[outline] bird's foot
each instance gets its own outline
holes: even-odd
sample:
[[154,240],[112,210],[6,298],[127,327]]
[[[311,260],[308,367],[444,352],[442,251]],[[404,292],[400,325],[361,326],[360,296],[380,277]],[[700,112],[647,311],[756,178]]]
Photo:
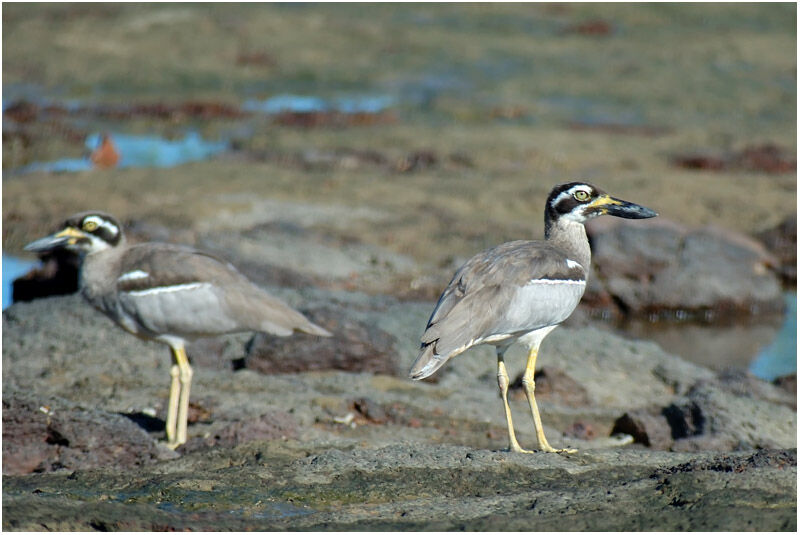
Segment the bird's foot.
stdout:
[[519,445],[515,445],[517,446],[510,446],[504,451],[515,453],[524,453],[528,454],[535,453],[535,451],[521,448]]
[[579,450],[572,448],[566,448],[560,449],[554,448],[548,445],[544,447],[540,447],[538,451],[548,453],[563,453],[570,454],[575,453]]
[[177,441],[167,441],[162,443],[170,449],[173,450],[177,449],[182,443]]

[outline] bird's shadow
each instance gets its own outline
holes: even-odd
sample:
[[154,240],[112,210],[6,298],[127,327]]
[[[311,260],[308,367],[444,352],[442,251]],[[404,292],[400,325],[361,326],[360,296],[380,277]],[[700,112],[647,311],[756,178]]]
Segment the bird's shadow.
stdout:
[[166,424],[164,420],[141,412],[135,412],[131,413],[117,413],[127,418],[147,432],[163,432]]

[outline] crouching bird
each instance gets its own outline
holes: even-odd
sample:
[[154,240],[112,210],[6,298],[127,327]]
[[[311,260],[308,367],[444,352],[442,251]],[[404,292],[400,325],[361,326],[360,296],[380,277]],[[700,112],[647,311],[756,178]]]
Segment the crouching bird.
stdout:
[[522,381],[533,419],[540,452],[572,452],[576,450],[556,450],[546,441],[534,393],[534,375],[539,346],[547,334],[572,314],[583,295],[590,266],[591,252],[584,225],[587,220],[604,214],[631,219],[651,218],[658,214],[645,207],[611,197],[594,185],[573,182],[554,186],[547,199],[545,209],[545,241],[516,241],[505,243],[480,253],[469,260],[457,271],[441,295],[422,336],[420,352],[409,373],[410,378],[417,380],[430,376],[450,359],[478,344],[491,344],[496,347],[498,384],[503,401],[508,430],[510,451],[530,453],[520,447],[515,435],[507,394],[509,381],[504,361],[504,353],[516,340],[528,348],[528,359]]
[[127,244],[121,226],[115,218],[102,212],[83,212],[68,218],[62,229],[51,235],[32,242],[24,248],[29,251],[42,252],[64,249],[82,255],[79,285],[82,295],[94,306],[127,331],[142,338],[159,341],[170,346],[174,362],[170,371],[171,381],[166,424],[167,445],[173,449],[187,441],[187,418],[191,381],[193,372],[185,352],[185,341],[200,337],[245,331],[257,331],[285,337],[296,331],[322,336],[331,336],[328,331],[310,321],[300,313],[255,285],[228,263],[210,254],[188,247],[164,243]]

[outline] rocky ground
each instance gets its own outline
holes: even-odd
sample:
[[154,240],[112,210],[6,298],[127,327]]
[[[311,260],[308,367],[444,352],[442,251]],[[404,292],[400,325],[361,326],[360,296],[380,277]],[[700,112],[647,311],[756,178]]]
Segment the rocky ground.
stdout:
[[[57,257],[14,288],[19,298],[50,296],[14,304],[3,312],[3,528],[7,530],[796,530],[796,375],[768,383],[744,372],[753,355],[773,338],[784,307],[784,294],[796,285],[796,32],[793,6],[749,4],[491,5],[255,5],[13,4],[3,7],[3,252],[20,255],[23,244],[52,230],[69,214],[88,209],[108,210],[125,224],[131,241],[159,240],[192,245],[224,255],[249,277],[336,334],[329,340],[297,335],[285,340],[249,333],[195,342],[187,350],[195,368],[188,442],[175,452],[162,445],[170,363],[167,347],[127,335],[75,295],[75,261]],[[582,179],[661,213],[650,221],[596,220],[590,227],[595,269],[582,306],[544,341],[537,371],[537,397],[550,443],[578,448],[577,454],[514,454],[503,451],[507,438],[491,348],[475,348],[419,384],[406,379],[425,320],[454,269],[475,252],[507,240],[541,237],[543,201],[553,184]],[[99,132],[184,139],[189,131],[228,146],[217,158],[173,167],[89,168],[79,172],[20,171],[29,164],[87,156],[86,137]],[[377,111],[253,112],[252,106],[286,94],[326,100],[384,98],[389,105]],[[507,354],[516,427],[522,446],[533,447],[535,438],[520,380],[525,358],[518,347]],[[658,344],[613,333],[609,322],[639,322],[667,334]]]
[[[543,346],[537,393],[548,436],[554,445],[578,447],[574,455],[503,453],[507,440],[491,350],[480,348],[457,358],[431,382],[413,383],[403,376],[415,355],[415,340],[431,305],[349,292],[282,290],[282,296],[337,333],[330,341],[297,334],[287,345],[249,334],[194,344],[189,350],[195,366],[188,442],[174,453],[162,445],[169,360],[166,347],[127,335],[75,295],[12,305],[3,315],[3,527],[16,530],[305,529],[731,529],[794,530],[796,526],[796,394],[742,373],[718,375],[668,354],[652,343],[630,341],[591,327],[556,329]],[[516,387],[511,400],[521,444],[533,446],[534,437],[521,388]],[[525,357],[519,351],[508,358],[512,377],[520,376]]]

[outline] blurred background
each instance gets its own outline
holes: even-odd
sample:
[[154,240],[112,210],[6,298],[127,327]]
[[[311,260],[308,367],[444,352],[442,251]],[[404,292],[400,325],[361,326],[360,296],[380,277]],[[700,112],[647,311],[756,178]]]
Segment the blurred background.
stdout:
[[591,227],[595,269],[585,300],[570,322],[593,325],[656,342],[669,352],[718,370],[748,370],[767,380],[796,372],[796,5],[786,4],[568,4],[395,5],[277,4],[4,4],[3,9],[3,306],[40,295],[75,292],[74,263],[64,258],[40,261],[21,252],[24,244],[55,229],[66,216],[86,208],[108,211],[125,223],[132,241],[157,240],[191,244],[223,254],[258,284],[390,295],[400,300],[434,301],[457,267],[476,252],[504,241],[542,237],[544,199],[554,184],[578,180],[594,183],[612,194],[657,210],[661,217],[631,226],[599,221]]

